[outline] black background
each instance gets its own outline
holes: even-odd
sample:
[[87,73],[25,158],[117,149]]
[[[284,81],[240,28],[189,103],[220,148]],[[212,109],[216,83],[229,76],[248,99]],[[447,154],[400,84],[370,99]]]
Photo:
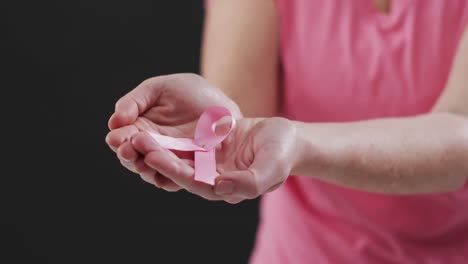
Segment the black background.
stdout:
[[181,263],[188,260],[198,263],[245,263],[252,249],[257,221],[257,201],[245,202],[234,206],[223,203],[208,202],[184,192],[166,193],[147,184],[122,168],[114,154],[107,148],[104,139],[108,130],[107,122],[117,99],[148,77],[177,72],[199,72],[199,53],[204,10],[202,1],[171,0],[167,1],[107,1],[11,1],[0,5],[2,65],[1,94],[3,145],[2,149],[1,220],[2,226],[0,263]]

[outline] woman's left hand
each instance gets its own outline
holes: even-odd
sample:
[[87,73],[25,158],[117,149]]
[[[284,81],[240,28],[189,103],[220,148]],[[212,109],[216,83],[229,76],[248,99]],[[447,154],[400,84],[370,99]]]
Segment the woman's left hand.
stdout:
[[232,203],[238,203],[246,199],[253,199],[280,186],[287,178],[298,156],[296,129],[293,123],[287,119],[274,117],[265,119],[245,118],[238,120],[235,128],[217,150],[216,156],[217,164],[217,170],[220,175],[216,179],[215,187],[195,180],[193,176],[194,172],[192,164],[183,161],[170,151],[161,147],[146,132],[141,132],[133,138],[132,143],[135,149],[145,156],[145,161],[147,165],[170,179],[184,189],[209,200],[222,200]]

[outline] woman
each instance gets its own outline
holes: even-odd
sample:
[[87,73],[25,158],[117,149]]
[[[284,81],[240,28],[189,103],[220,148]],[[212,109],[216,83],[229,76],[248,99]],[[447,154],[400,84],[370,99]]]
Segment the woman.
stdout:
[[[465,28],[468,21],[468,2],[464,0],[352,0],[217,0],[210,3],[206,24],[203,54],[203,76],[229,96],[233,101],[198,77],[191,75],[177,75],[157,77],[146,81],[119,101],[109,123],[111,130],[106,140],[127,168],[139,174],[145,180],[169,191],[184,189],[211,200],[222,200],[235,203],[262,195],[261,219],[251,263],[467,263],[468,257],[468,37]],[[194,181],[191,157],[163,149],[142,131],[154,131],[176,137],[192,136],[196,119],[209,105],[223,105],[229,108],[239,120],[236,128],[217,153],[219,176],[214,187]],[[237,104],[245,116],[267,118],[246,118],[238,111]]]

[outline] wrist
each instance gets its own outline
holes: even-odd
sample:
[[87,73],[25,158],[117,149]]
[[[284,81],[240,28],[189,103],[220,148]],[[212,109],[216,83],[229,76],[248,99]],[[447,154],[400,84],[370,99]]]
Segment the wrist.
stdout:
[[291,175],[297,175],[316,176],[324,173],[324,169],[327,165],[326,151],[323,142],[326,142],[320,132],[319,134],[320,129],[314,124],[308,124],[296,121],[293,121],[295,129],[296,152],[291,169]]

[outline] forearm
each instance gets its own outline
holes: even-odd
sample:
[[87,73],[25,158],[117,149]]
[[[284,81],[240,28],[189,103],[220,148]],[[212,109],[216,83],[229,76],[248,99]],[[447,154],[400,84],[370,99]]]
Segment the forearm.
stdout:
[[461,116],[445,113],[432,113],[424,115],[408,118],[382,119],[348,123],[305,123],[295,122],[297,128],[299,156],[291,174],[312,176],[322,180],[340,185],[367,191],[400,194],[439,192],[454,190],[463,186],[468,174],[468,120]]
[[279,50],[279,34],[277,13],[274,1],[264,0],[219,0],[211,2],[206,17],[202,51],[202,75],[213,85],[220,88],[223,92],[237,103],[246,117],[265,117],[277,115],[278,88]]

